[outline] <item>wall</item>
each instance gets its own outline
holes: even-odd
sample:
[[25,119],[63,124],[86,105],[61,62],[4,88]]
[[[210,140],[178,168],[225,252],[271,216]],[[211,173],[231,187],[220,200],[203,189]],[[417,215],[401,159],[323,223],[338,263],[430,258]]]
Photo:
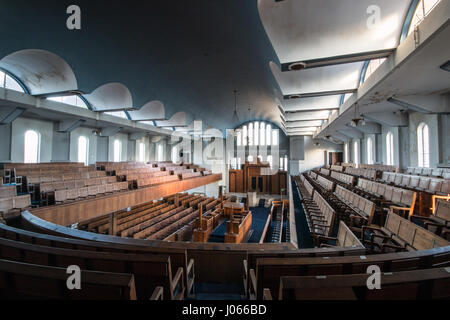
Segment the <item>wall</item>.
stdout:
[[78,128],[70,133],[70,162],[78,162],[78,141],[81,136],[83,136],[88,139],[88,164],[95,164],[97,161],[97,139],[98,139],[97,135],[93,134],[93,130],[88,128]]
[[[343,145],[336,144],[323,140],[316,140],[309,136],[306,136],[302,138],[296,137],[291,137],[291,153],[293,160],[290,161],[290,174],[295,175],[315,168],[325,166],[325,152],[343,152]],[[297,158],[301,158],[303,149],[304,159],[294,159]],[[321,144],[318,146],[314,145],[317,143]]]
[[40,134],[40,155],[39,153],[40,162],[48,162],[52,161],[53,133],[53,123],[51,122],[32,119],[24,118],[18,118],[13,122],[12,127],[11,154],[11,162],[24,162],[24,142],[25,132],[29,130],[34,130]]

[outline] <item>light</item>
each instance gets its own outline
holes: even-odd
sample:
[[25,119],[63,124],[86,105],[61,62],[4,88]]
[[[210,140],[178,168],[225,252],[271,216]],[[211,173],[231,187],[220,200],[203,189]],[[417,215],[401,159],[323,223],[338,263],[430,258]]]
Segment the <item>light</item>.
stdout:
[[357,124],[355,120],[353,120],[350,122],[350,126],[353,127],[355,127],[356,129],[357,125]]

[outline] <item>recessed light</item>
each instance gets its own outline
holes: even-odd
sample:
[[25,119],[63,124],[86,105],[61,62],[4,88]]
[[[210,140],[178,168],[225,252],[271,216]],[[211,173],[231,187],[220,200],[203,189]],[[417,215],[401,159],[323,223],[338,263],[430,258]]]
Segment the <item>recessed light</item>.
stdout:
[[289,65],[288,69],[291,71],[297,71],[302,70],[306,68],[306,64],[303,62],[295,62],[297,63],[293,63]]

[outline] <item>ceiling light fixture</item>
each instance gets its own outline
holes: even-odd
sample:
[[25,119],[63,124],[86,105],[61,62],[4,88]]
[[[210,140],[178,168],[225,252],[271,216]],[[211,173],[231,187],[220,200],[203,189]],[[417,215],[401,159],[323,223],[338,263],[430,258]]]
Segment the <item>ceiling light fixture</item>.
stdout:
[[291,71],[297,71],[305,69],[307,65],[305,64],[307,63],[301,62],[295,62],[297,63],[293,63],[289,65],[288,69]]
[[350,126],[356,128],[360,124],[363,126],[367,125],[366,124],[366,122],[364,118],[360,114],[358,117],[359,111],[359,107],[357,103],[355,106],[355,116],[350,123]]
[[240,122],[237,112],[237,90],[234,90],[235,102],[235,111],[234,111],[232,119],[233,123],[240,124]]

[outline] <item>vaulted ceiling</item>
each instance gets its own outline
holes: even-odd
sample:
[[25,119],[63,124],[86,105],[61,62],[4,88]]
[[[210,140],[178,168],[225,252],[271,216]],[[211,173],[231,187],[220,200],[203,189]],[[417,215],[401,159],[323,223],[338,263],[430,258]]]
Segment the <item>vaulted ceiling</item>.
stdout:
[[[221,129],[233,128],[249,120],[269,120],[279,125],[281,120],[278,106],[282,97],[268,63],[278,59],[265,32],[259,16],[256,0],[216,0],[96,1],[80,0],[75,3],[81,8],[82,20],[81,30],[71,31],[66,28],[67,8],[73,1],[42,0],[38,1],[13,0],[2,1],[0,13],[0,35],[2,42],[0,49],[0,59],[10,56],[1,66],[14,74],[18,68],[17,63],[11,63],[14,53],[23,50],[43,50],[61,58],[53,60],[59,65],[45,66],[30,73],[36,81],[33,94],[64,91],[68,89],[79,90],[98,111],[132,108],[142,111],[131,113],[133,119],[146,120],[155,114],[160,125],[168,125],[167,120],[174,118],[177,123],[185,118],[188,127],[193,120],[203,120],[205,125]],[[234,89],[238,90],[237,109],[240,123],[233,123]],[[57,79],[58,85],[49,86],[43,79],[52,80]],[[64,65],[64,72],[54,72],[60,65]],[[64,61],[74,73],[66,72]],[[25,70],[30,64],[28,55],[26,59]],[[23,76],[25,72],[19,72],[18,77]],[[39,61],[48,61],[46,56]]]

